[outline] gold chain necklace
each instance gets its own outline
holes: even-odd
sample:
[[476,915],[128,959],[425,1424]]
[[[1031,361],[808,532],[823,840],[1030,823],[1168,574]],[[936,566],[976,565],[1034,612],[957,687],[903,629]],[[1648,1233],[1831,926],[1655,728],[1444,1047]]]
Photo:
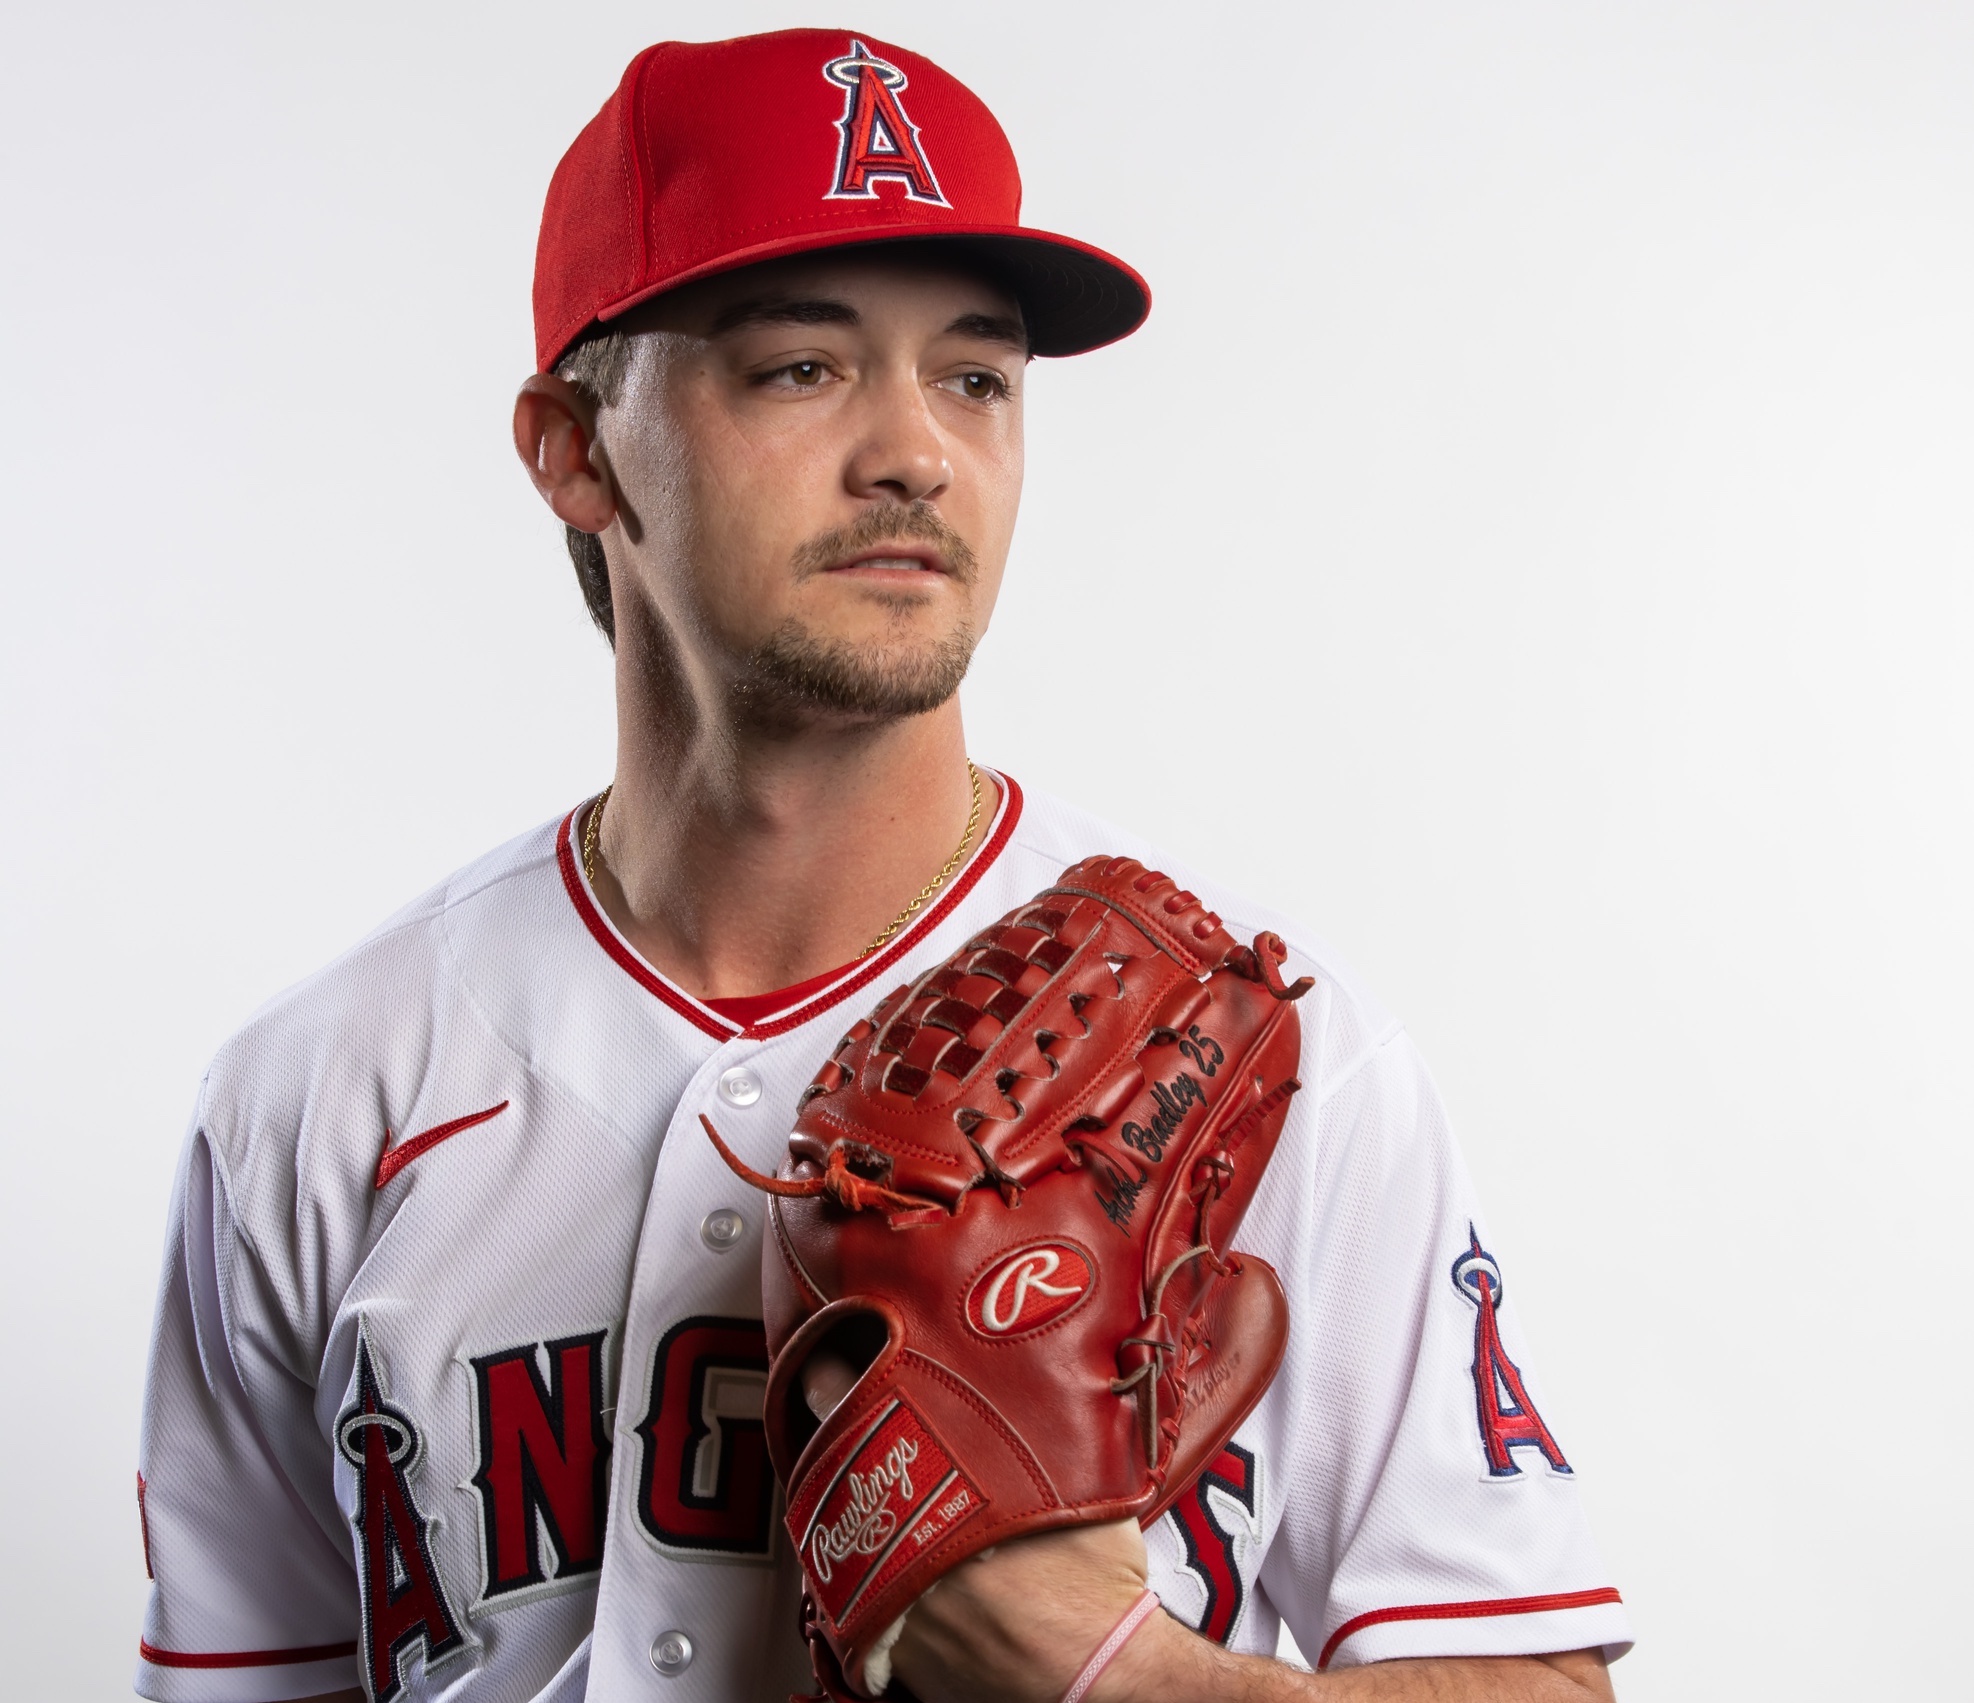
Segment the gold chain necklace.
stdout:
[[583,868],[587,884],[594,890],[596,875],[596,861],[599,829],[605,806],[613,789],[614,782],[603,790],[590,812],[583,839],[582,852]]
[[859,955],[859,959],[872,955],[894,937],[944,884],[961,862],[978,826],[981,806],[981,789],[979,772],[969,759],[967,765],[971,786],[971,804],[969,817],[961,841],[942,868],[903,909],[899,914]]
[[[901,911],[897,917],[859,954],[859,959],[870,956],[886,944],[910,921],[956,870],[970,845],[979,823],[982,795],[979,773],[975,764],[969,759],[967,765],[971,789],[970,812],[962,839],[942,868]],[[582,862],[586,882],[594,889],[600,824],[613,787],[607,786],[591,809],[585,828],[582,847]]]

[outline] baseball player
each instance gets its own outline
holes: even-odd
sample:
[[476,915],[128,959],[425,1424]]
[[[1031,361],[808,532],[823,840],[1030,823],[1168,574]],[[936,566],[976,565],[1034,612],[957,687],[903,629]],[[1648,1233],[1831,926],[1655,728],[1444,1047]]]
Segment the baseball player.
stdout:
[[[584,598],[614,647],[620,742],[611,786],[442,882],[317,976],[273,1000],[219,1053],[202,1085],[172,1200],[136,1484],[152,1581],[136,1689],[166,1703],[261,1703],[298,1698],[554,1703],[778,1698],[814,1685],[798,1619],[804,1585],[763,1434],[765,1197],[736,1176],[701,1126],[762,1177],[781,1165],[802,1092],[859,1018],[1089,856],[1113,853],[1169,873],[1241,939],[1274,930],[1302,994],[1297,1084],[1238,1241],[1279,1275],[1290,1321],[1281,1370],[1182,1496],[1146,1530],[1120,1519],[1008,1541],[952,1569],[902,1618],[889,1669],[919,1699],[1609,1698],[1605,1661],[1631,1634],[1588,1536],[1565,1441],[1548,1426],[1498,1258],[1426,1072],[1404,1031],[1310,934],[1119,831],[968,759],[956,690],[993,607],[1020,497],[1025,364],[1122,338],[1149,310],[1138,275],[1091,246],[1021,226],[1015,160],[987,108],[933,63],[867,35],[805,30],[643,52],[556,170],[542,223],[534,298],[538,361],[515,406],[516,448],[569,537]],[[1059,687],[1062,735],[1100,753],[1137,711],[1095,634],[1088,680]],[[1069,1293],[1058,1267],[1028,1264],[982,1302],[993,1329]],[[1190,673],[1238,704],[1240,672],[1195,656]],[[1317,1671],[1271,1660],[1285,1624]],[[857,1512],[881,1524],[886,1483],[872,1476]],[[809,1397],[825,1413],[859,1370]]]

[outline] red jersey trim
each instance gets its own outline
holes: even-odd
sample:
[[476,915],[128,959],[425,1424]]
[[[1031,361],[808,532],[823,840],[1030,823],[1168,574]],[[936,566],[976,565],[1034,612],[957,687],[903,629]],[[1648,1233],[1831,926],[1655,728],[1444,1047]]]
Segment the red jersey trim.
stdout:
[[920,935],[940,925],[1004,851],[1022,812],[1023,794],[1012,778],[991,770],[1002,791],[1001,805],[986,841],[939,900],[882,952],[863,962],[853,975],[799,1005],[747,1028],[724,1018],[661,977],[630,950],[598,908],[582,876],[574,850],[574,824],[580,807],[566,816],[557,834],[556,855],[565,890],[583,923],[600,946],[635,981],[700,1030],[720,1040],[768,1038],[789,1031],[869,985],[915,947]]
[[851,973],[858,965],[854,960],[794,984],[762,994],[707,999],[702,1002],[723,1017],[745,1028],[759,1022],[765,1022],[797,1007]]
[[1375,1625],[1401,1621],[1485,1618],[1618,1604],[1623,1601],[1616,1588],[1606,1587],[1587,1591],[1518,1598],[1406,1606],[1371,1611],[1346,1621],[1326,1642],[1316,1663],[1317,1671],[1324,1671],[1341,1644],[1358,1632]]
[[356,1655],[358,1646],[355,1641],[299,1648],[240,1652],[183,1652],[158,1648],[140,1639],[140,1656],[148,1663],[159,1667],[197,1669],[226,1669],[297,1664]]
[[918,936],[939,926],[981,879],[1008,844],[1023,809],[1023,796],[1017,783],[1010,777],[991,770],[1002,789],[1002,804],[985,844],[940,898],[891,947],[865,961],[857,973],[818,998],[746,1029],[747,1038],[768,1038],[797,1028],[815,1015],[867,987],[916,946]]

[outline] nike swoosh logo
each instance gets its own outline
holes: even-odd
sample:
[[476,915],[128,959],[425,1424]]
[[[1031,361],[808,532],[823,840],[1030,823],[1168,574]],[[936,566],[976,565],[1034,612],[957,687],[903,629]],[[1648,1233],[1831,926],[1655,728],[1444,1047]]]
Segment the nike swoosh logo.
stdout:
[[391,1133],[388,1126],[385,1133],[386,1149],[379,1157],[374,1188],[381,1190],[408,1165],[438,1144],[463,1131],[488,1121],[508,1109],[510,1102],[505,1100],[491,1108],[443,1123],[419,1135],[407,1139],[394,1147],[390,1145]]

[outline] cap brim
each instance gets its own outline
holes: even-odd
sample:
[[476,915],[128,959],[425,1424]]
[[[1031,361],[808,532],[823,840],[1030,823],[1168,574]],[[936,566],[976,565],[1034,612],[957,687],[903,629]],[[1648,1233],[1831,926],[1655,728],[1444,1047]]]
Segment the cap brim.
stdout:
[[1050,233],[1022,229],[1008,232],[929,237],[918,240],[949,243],[980,252],[1003,277],[1021,303],[1033,355],[1066,357],[1110,344],[1134,332],[1150,311],[1150,292],[1144,280],[1129,266],[1100,250]]
[[845,246],[945,246],[972,254],[1001,278],[1020,302],[1034,356],[1066,356],[1086,352],[1121,339],[1142,325],[1150,310],[1150,289],[1131,267],[1103,251],[1070,238],[1025,227],[942,228],[935,231],[889,224],[854,228],[834,227],[736,251],[641,289],[600,313],[602,324],[662,294],[697,280],[776,259]]

